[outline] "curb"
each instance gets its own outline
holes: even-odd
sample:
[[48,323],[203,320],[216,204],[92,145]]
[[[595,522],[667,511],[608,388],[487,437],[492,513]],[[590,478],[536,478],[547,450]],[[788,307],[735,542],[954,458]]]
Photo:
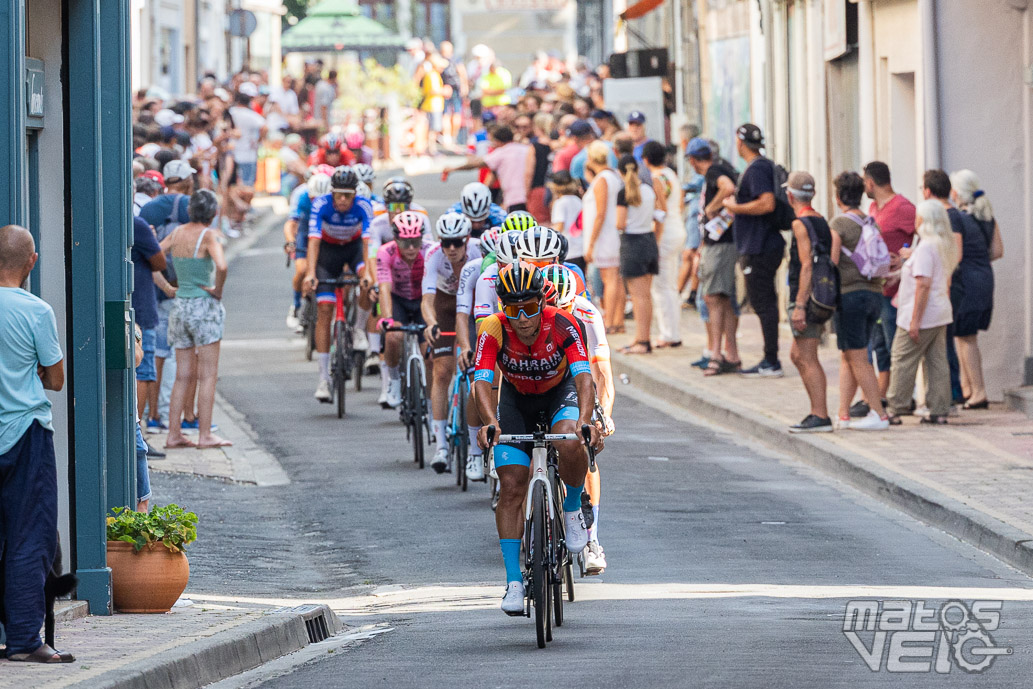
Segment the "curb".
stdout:
[[688,385],[680,385],[616,352],[611,355],[615,377],[628,376],[628,383],[647,395],[710,420],[732,428],[787,454],[863,492],[994,556],[1028,575],[1033,575],[1033,536],[859,455],[816,437],[789,434],[782,424],[758,415],[748,408],[725,401],[716,402],[703,391]]
[[307,605],[271,613],[262,619],[249,622],[206,639],[200,640],[156,655],[130,667],[116,669],[72,686],[93,689],[197,689],[247,671],[308,646],[311,642],[308,628],[314,620],[321,619],[330,635],[338,633],[343,627],[336,615],[325,605]]

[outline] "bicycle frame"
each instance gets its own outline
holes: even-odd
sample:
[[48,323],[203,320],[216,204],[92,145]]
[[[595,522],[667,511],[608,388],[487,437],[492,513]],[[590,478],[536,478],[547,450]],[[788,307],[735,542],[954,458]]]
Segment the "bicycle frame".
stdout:
[[514,435],[499,435],[498,443],[533,442],[532,458],[530,467],[531,475],[528,485],[527,496],[525,503],[525,520],[530,519],[532,507],[532,496],[535,483],[540,481],[545,487],[550,520],[556,517],[553,505],[555,501],[551,483],[548,478],[548,447],[550,442],[561,441],[581,441],[580,437],[575,434],[548,434],[540,431],[532,434]]

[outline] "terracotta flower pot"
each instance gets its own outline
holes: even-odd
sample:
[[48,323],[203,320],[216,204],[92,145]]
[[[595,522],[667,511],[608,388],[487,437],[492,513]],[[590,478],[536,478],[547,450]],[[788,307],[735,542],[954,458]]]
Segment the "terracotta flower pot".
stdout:
[[189,564],[184,552],[173,553],[160,543],[148,545],[137,553],[133,544],[119,541],[107,541],[107,563],[112,571],[112,592],[114,609],[126,613],[167,613],[185,589],[189,578]]

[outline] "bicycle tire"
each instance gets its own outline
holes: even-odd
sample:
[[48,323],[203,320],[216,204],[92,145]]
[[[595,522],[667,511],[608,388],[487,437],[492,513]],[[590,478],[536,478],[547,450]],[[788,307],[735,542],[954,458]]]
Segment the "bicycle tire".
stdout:
[[317,318],[317,312],[312,298],[306,298],[304,309],[305,326],[304,330],[306,342],[305,356],[307,361],[311,361],[315,350],[315,334]]
[[336,329],[336,337],[334,357],[334,367],[333,378],[335,390],[334,393],[336,398],[337,416],[339,419],[344,417],[346,404],[346,387],[345,364],[346,360],[345,356],[346,346],[345,341],[348,337],[347,328],[338,326]]
[[562,497],[564,493],[564,489],[558,474],[558,468],[554,465],[550,465],[548,469],[549,478],[553,492],[553,507],[555,516],[552,521],[554,554],[553,563],[553,568],[550,573],[551,593],[553,597],[553,610],[556,627],[561,627],[563,622],[563,589],[566,565],[569,561],[569,555],[564,546],[560,546],[559,535],[563,532],[562,509]]
[[567,602],[574,602],[575,598],[573,570],[573,565],[568,556],[568,559],[563,568],[563,574],[564,584],[566,588]]
[[467,413],[466,408],[468,397],[468,383],[465,374],[459,377],[459,402],[457,412],[458,443],[457,448],[457,465],[461,474],[461,491],[467,492],[469,480],[466,472],[466,468],[469,457],[469,437],[466,426]]
[[531,559],[530,583],[532,602],[534,612],[537,644],[538,648],[545,648],[548,634],[550,635],[550,617],[548,607],[548,568],[547,523],[548,517],[545,492],[542,483],[535,483],[532,494],[532,507],[530,529],[532,535],[530,561]]
[[355,388],[356,392],[362,392],[362,380],[364,372],[365,354],[360,351],[353,351],[353,373],[355,380]]
[[412,439],[414,454],[414,460],[421,469],[425,468],[425,463],[423,435],[424,427],[421,390],[422,382],[417,361],[411,361],[409,368],[409,390],[411,410]]

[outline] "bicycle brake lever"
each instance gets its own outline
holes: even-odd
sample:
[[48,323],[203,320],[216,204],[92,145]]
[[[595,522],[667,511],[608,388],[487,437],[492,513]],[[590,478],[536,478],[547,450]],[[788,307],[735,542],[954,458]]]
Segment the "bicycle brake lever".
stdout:
[[487,430],[488,448],[489,449],[493,446],[494,440],[496,433],[496,427],[493,425],[489,425]]
[[582,424],[581,431],[587,451],[589,460],[589,469],[592,474],[597,472],[595,457],[595,451],[591,444],[591,427],[587,424]]

